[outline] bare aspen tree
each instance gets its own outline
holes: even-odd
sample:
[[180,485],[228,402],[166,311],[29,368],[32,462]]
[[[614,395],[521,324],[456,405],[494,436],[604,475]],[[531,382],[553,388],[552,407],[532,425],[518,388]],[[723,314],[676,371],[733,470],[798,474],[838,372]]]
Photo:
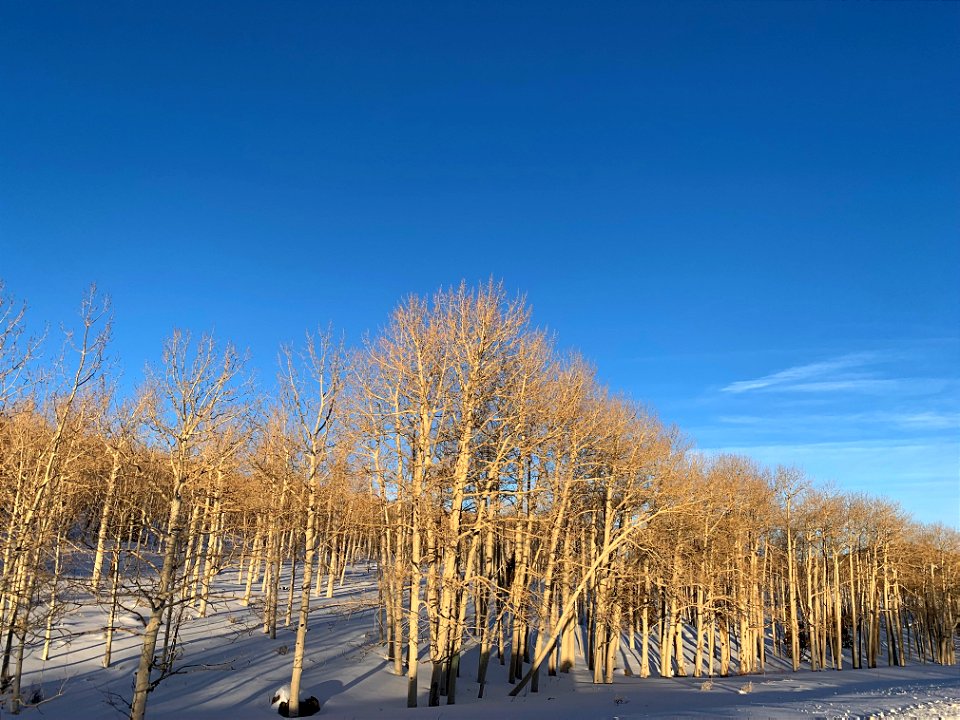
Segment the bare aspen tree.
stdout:
[[37,356],[43,337],[33,338],[25,337],[27,307],[25,302],[18,302],[13,296],[6,293],[3,281],[0,279],[0,411],[24,397],[30,385],[27,373],[31,362]]
[[[449,487],[441,489],[449,498],[449,509],[443,527],[445,540],[440,551],[439,603],[436,612],[439,619],[429,701],[430,705],[438,705],[442,675],[450,670],[450,661],[459,655],[460,639],[451,635],[456,611],[454,605],[459,582],[457,557],[464,500],[467,492],[479,433],[488,420],[487,411],[506,358],[516,353],[522,332],[527,322],[527,312],[520,302],[506,303],[501,289],[492,285],[471,294],[463,285],[456,291],[438,296],[435,312],[439,315],[451,372],[449,379],[451,394],[450,439],[454,446]],[[455,696],[448,694],[448,703],[454,702]]]
[[[3,658],[0,670],[0,686],[11,688],[12,711],[17,714],[22,703],[20,683],[27,632],[30,626],[33,601],[45,552],[55,535],[56,508],[70,465],[77,459],[76,444],[80,442],[89,419],[90,406],[86,394],[103,367],[110,333],[109,302],[98,295],[92,285],[81,306],[79,331],[66,329],[64,353],[51,381],[55,383],[45,400],[46,412],[33,429],[44,429],[25,449],[30,455],[22,469],[8,526],[3,562],[2,585],[2,627],[4,634]],[[18,646],[12,674],[10,668],[12,645],[15,638]],[[18,364],[12,374],[19,372],[22,365]]]
[[161,538],[162,561],[155,591],[146,598],[150,609],[139,659],[130,714],[131,720],[143,720],[148,694],[159,680],[150,677],[157,664],[155,653],[158,636],[166,613],[172,612],[181,580],[178,576],[185,532],[183,510],[185,492],[196,475],[208,472],[209,468],[197,463],[204,446],[213,442],[226,427],[240,418],[245,410],[240,401],[242,389],[238,383],[242,365],[234,349],[228,346],[220,352],[211,336],[203,336],[194,345],[187,333],[176,331],[164,347],[162,372],[152,374],[150,389],[153,398],[146,411],[149,428],[154,440],[166,450],[170,485],[161,490],[167,502],[168,512]]
[[[591,440],[597,435],[604,399],[597,394],[593,374],[580,359],[574,358],[569,364],[556,366],[556,376],[542,389],[541,406],[550,427],[542,441],[545,454],[551,458],[554,472],[544,474],[544,492],[549,498],[549,504],[544,504],[543,512],[549,529],[542,550],[544,562],[540,577],[542,583],[540,615],[535,654],[542,653],[547,637],[559,631],[555,624],[559,616],[561,598],[554,587],[557,582],[558,569],[569,565],[564,551],[570,552],[563,530],[568,527],[568,519],[573,510],[573,501],[579,487],[592,473],[586,451]],[[549,670],[552,675],[557,671],[554,664]]]
[[[602,541],[597,543],[578,585],[565,599],[565,606],[557,621],[556,630],[533,658],[531,667],[511,691],[511,695],[519,694],[539,669],[562,635],[563,628],[572,620],[579,600],[588,587],[595,585],[601,574],[609,572],[611,562],[626,545],[642,545],[641,537],[659,515],[691,506],[691,500],[683,490],[683,454],[678,450],[676,438],[662,427],[656,419],[622,403],[614,403],[611,408],[604,442],[598,446],[601,454],[592,479],[597,505],[604,513]],[[605,650],[610,642],[619,641],[619,625],[611,627],[618,616],[614,607],[600,607],[601,613],[614,612],[602,620],[607,631],[603,639]],[[610,657],[609,653],[603,661],[605,670]]]
[[446,391],[448,359],[443,349],[438,318],[430,314],[426,302],[412,298],[395,311],[383,335],[367,345],[364,355],[369,377],[364,386],[376,401],[377,429],[384,434],[379,438],[381,481],[392,487],[388,492],[396,494],[398,511],[404,514],[404,536],[409,546],[402,554],[407,561],[408,602],[406,611],[408,707],[416,707],[418,700],[418,660],[420,637],[421,588],[424,562],[423,540],[428,527],[426,520],[428,483],[440,454],[440,428],[445,422],[450,399]]
[[797,599],[797,574],[794,550],[793,508],[796,497],[804,490],[804,485],[797,472],[780,466],[777,470],[776,482],[778,492],[783,496],[784,524],[786,540],[787,586],[789,609],[789,624],[791,647],[791,658],[794,672],[799,670],[801,660],[800,653],[800,632]]
[[[376,498],[380,523],[383,534],[378,547],[378,574],[380,599],[383,606],[383,633],[393,670],[396,675],[403,675],[403,590],[408,571],[406,526],[400,521],[401,509],[403,503],[402,486],[397,480],[402,476],[402,453],[398,451],[392,456],[388,428],[392,424],[389,419],[399,414],[398,387],[393,387],[391,397],[381,396],[377,383],[375,370],[366,364],[366,356],[354,357],[352,376],[355,388],[351,396],[352,404],[349,414],[352,419],[351,433],[360,458],[360,466],[368,478],[372,495]],[[398,465],[397,471],[391,472],[391,459]]]
[[292,668],[288,709],[290,717],[299,717],[299,695],[309,618],[311,585],[318,539],[318,502],[322,483],[331,474],[336,403],[342,380],[341,350],[333,345],[329,332],[315,336],[308,334],[305,349],[298,355],[288,347],[282,349],[280,378],[281,400],[290,423],[289,431],[295,442],[295,450],[291,457],[292,468],[306,488],[306,525],[303,531],[304,559],[296,637]]
[[115,495],[122,480],[122,473],[130,460],[134,449],[136,428],[140,421],[143,408],[143,395],[139,396],[132,401],[114,407],[115,391],[107,390],[102,393],[102,398],[96,416],[98,438],[110,462],[110,466],[103,492],[91,581],[91,585],[95,594],[99,589],[106,548],[106,542],[113,519],[112,514],[116,508]]

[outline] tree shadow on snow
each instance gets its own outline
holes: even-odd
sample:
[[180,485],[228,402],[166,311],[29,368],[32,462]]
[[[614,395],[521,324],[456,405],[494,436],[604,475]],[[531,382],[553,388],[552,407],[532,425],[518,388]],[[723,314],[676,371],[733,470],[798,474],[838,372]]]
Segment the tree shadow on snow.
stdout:
[[317,697],[321,704],[321,709],[333,697],[344,691],[346,688],[340,680],[327,680],[313,686],[309,689],[312,694]]

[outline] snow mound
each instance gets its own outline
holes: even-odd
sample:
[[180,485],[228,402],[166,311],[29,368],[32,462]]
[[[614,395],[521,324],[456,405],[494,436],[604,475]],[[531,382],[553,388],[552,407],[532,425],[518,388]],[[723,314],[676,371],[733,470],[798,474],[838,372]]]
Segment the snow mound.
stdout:
[[283,685],[274,692],[271,697],[271,708],[277,711],[282,703],[286,705],[289,701],[289,685]]

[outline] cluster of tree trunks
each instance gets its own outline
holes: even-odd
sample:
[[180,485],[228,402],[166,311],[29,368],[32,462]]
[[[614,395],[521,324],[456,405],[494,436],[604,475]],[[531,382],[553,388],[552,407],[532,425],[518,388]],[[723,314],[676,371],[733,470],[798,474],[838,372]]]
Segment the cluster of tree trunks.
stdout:
[[[530,326],[527,308],[492,284],[475,289],[462,287],[399,305],[384,330],[350,353],[324,333],[309,335],[301,348],[283,348],[274,392],[254,387],[234,349],[178,332],[165,345],[162,363],[131,398],[118,397],[105,360],[110,327],[107,307],[92,292],[56,366],[36,369],[37,342],[25,336],[23,307],[0,292],[0,681],[13,713],[25,703],[20,685],[26,648],[40,642],[47,655],[71,594],[92,593],[108,611],[103,664],[109,666],[120,608],[136,611],[143,620],[141,650],[129,717],[143,718],[149,694],[180,663],[179,627],[217,605],[217,576],[228,572],[244,602],[261,612],[264,633],[275,638],[279,624],[296,627],[288,713],[296,717],[312,601],[333,597],[351,565],[362,560],[376,566],[380,592],[379,626],[393,672],[408,678],[407,705],[455,703],[464,650],[477,647],[479,694],[488,692],[490,662],[502,664],[513,692],[538,691],[540,673],[561,674],[584,661],[598,684],[612,682],[615,673],[706,676],[762,672],[772,653],[817,671],[916,662],[955,663],[954,639],[960,612],[960,534],[944,527],[914,524],[889,502],[817,489],[795,470],[763,468],[743,456],[704,458],[646,408],[605,390],[584,360],[557,352],[547,336]],[[419,697],[421,652],[428,656],[429,691]],[[641,657],[637,669],[627,664],[624,645]]]

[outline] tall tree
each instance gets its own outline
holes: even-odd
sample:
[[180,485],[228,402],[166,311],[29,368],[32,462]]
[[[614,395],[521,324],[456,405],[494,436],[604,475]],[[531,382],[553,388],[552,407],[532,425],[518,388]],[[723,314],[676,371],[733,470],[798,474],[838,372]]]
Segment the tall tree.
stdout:
[[[336,404],[343,378],[341,349],[333,345],[329,332],[315,336],[308,333],[304,350],[298,354],[288,347],[281,351],[281,401],[294,445],[290,458],[292,469],[306,488],[306,523],[303,529],[303,539],[305,551],[296,637],[292,668],[288,709],[290,717],[299,717],[299,696],[309,618],[311,586],[318,541],[318,505],[323,481],[332,473],[332,462]],[[331,567],[331,580],[335,571]]]
[[140,720],[144,717],[148,695],[165,674],[153,679],[151,673],[158,664],[155,654],[159,633],[166,613],[172,610],[177,600],[177,591],[183,580],[181,557],[185,540],[184,510],[185,494],[190,484],[213,470],[208,457],[204,457],[204,450],[232,425],[240,421],[247,411],[244,403],[246,389],[241,381],[242,363],[235,350],[229,345],[220,350],[211,336],[203,336],[194,344],[188,333],[176,330],[164,347],[162,371],[151,373],[148,389],[150,400],[146,413],[146,421],[153,440],[166,454],[169,478],[165,487],[156,488],[167,502],[167,517],[161,532],[162,561],[154,590],[146,598],[149,609],[135,680],[130,719]]

